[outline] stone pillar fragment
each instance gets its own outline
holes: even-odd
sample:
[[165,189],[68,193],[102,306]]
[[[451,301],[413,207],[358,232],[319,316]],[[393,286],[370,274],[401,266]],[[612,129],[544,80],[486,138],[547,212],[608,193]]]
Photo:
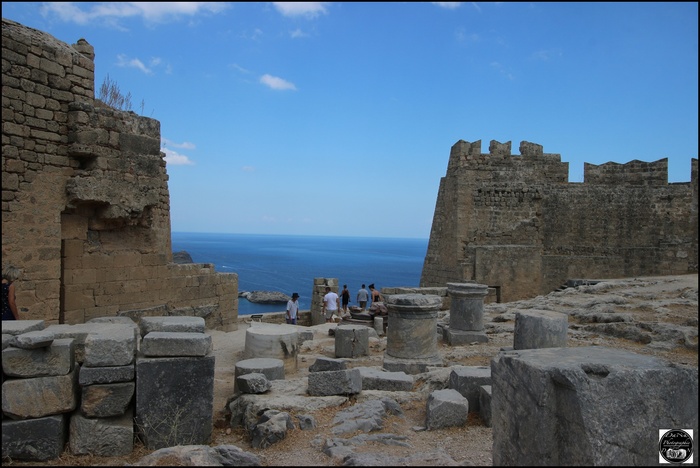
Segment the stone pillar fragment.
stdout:
[[339,326],[335,329],[335,358],[354,358],[369,355],[369,328],[362,325],[345,325]]
[[445,328],[443,338],[449,345],[462,345],[476,342],[481,343],[489,342],[484,330],[483,319],[483,302],[488,292],[488,286],[474,283],[448,283],[448,294],[451,298],[449,327]]
[[411,374],[418,374],[426,371],[428,366],[443,366],[442,360],[438,353],[437,346],[437,313],[442,304],[442,300],[439,296],[416,294],[388,295],[385,302],[388,310],[387,347],[384,357],[384,368],[389,371],[401,371]]
[[528,312],[516,312],[514,331],[514,344],[513,349],[517,350],[524,349],[531,349],[565,347],[567,343],[568,315],[561,313],[542,310],[529,310]]

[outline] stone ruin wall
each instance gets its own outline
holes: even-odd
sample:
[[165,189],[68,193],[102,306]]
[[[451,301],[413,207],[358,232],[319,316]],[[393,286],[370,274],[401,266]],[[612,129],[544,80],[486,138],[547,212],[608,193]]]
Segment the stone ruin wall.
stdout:
[[582,278],[588,279],[697,273],[698,269],[698,193],[697,158],[691,160],[691,183],[669,183],[667,159],[649,163],[634,160],[626,164],[607,163],[602,165],[584,164],[584,183],[568,183],[568,163],[561,162],[561,155],[544,153],[541,145],[522,141],[519,155],[511,155],[511,144],[492,141],[487,154],[481,154],[481,141],[473,142],[459,141],[452,147],[446,176],[441,179],[430,237],[420,283],[422,287],[444,286],[448,282],[472,281],[499,287],[503,302],[529,298],[556,290],[569,279]]
[[212,264],[174,264],[171,244],[168,180],[164,155],[160,150],[160,123],[156,120],[108,107],[94,99],[94,48],[82,39],[71,46],[35,29],[2,19],[2,263],[15,265],[24,272],[17,284],[17,299],[21,319],[43,320],[48,324],[81,324],[93,318],[122,315],[191,315],[204,317],[208,328],[231,330],[237,327],[238,275],[216,273]]

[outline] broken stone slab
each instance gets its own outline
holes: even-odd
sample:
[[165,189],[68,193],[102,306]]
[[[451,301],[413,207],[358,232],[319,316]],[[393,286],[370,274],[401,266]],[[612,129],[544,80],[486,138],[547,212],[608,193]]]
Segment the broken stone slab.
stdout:
[[362,389],[362,378],[359,369],[348,369],[347,370],[316,372],[310,372],[308,378],[308,394],[314,396],[347,395],[360,393]]
[[360,431],[368,433],[383,429],[384,425],[384,419],[390,415],[404,416],[400,405],[393,399],[384,397],[378,400],[371,400],[356,404],[344,410],[339,411],[335,416],[333,420],[334,427],[330,431],[335,435],[353,433]]
[[159,317],[142,317],[139,324],[141,335],[143,337],[152,332],[178,332],[201,333],[205,333],[206,330],[204,318],[200,317],[184,316],[163,316]]
[[267,392],[272,386],[264,374],[260,373],[251,373],[249,374],[242,375],[236,378],[236,384],[238,389],[241,393],[254,394],[259,394]]
[[522,465],[545,464],[560,466],[585,465],[589,466],[620,465],[651,466],[659,463],[658,428],[698,428],[698,369],[676,365],[653,357],[605,347],[592,346],[569,348],[545,348],[502,352],[491,361],[492,391],[493,465],[511,464],[515,459]]
[[19,420],[2,419],[2,456],[4,460],[9,459],[33,461],[46,461],[58,458],[63,452],[67,435],[66,415],[60,414],[45,417]]
[[14,340],[12,342],[12,346],[18,348],[27,350],[38,349],[49,347],[54,340],[54,334],[44,329],[42,330],[36,330],[24,333],[14,336]]
[[89,333],[85,340],[85,347],[84,364],[90,367],[113,366],[124,366],[134,362],[136,351],[136,340],[133,329],[127,325],[115,324],[95,324],[93,325],[104,327],[96,332]]
[[261,416],[251,432],[251,446],[255,448],[260,448],[264,449],[275,443],[279,442],[285,438],[288,430],[294,429],[294,425],[291,416],[286,412],[281,412],[277,410],[267,410]]
[[3,321],[2,326],[2,333],[14,336],[34,331],[46,329],[44,320],[9,320],[7,321]]
[[480,408],[479,397],[481,385],[491,385],[491,368],[486,366],[454,366],[450,374],[449,383],[449,388],[457,390],[463,396],[469,400],[469,411],[478,412]]
[[368,367],[358,367],[362,378],[362,390],[405,391],[412,391],[414,382],[413,376],[409,375],[404,372],[389,372]]
[[445,389],[443,390],[436,390],[429,395],[426,406],[426,427],[430,430],[450,427],[466,426],[469,408],[469,401],[456,390],[452,389]]
[[344,370],[347,369],[347,360],[341,359],[322,357],[318,357],[315,361],[309,368],[309,372],[316,372]]
[[249,452],[244,451],[238,447],[233,445],[221,445],[213,447],[205,445],[186,445],[159,449],[135,462],[132,466],[250,466],[262,466],[261,460],[255,455]]
[[35,349],[21,349],[11,346],[2,351],[2,366],[4,374],[9,377],[28,378],[62,375],[66,375],[74,369],[75,362],[74,357],[74,339],[58,339],[53,341],[50,347]]
[[201,357],[210,354],[212,350],[212,340],[211,336],[204,333],[194,332],[166,332],[154,331],[144,335],[141,345],[141,351],[145,357],[165,357],[186,356]]

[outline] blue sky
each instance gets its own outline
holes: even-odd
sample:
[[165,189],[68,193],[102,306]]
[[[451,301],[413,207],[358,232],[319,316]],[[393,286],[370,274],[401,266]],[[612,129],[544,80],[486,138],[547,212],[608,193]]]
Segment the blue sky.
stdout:
[[450,149],[457,140],[482,141],[482,152],[488,152],[489,141],[511,142],[515,154],[522,140],[538,143],[570,164],[570,182],[583,181],[583,163],[669,160],[669,182],[689,182],[691,158],[698,158],[698,3],[659,3],[62,3],[2,2],[2,16],[45,32],[71,45],[82,37],[95,47],[96,88],[108,77],[132,97],[133,111],[159,120],[170,183],[172,231],[429,238],[440,179],[445,175]]

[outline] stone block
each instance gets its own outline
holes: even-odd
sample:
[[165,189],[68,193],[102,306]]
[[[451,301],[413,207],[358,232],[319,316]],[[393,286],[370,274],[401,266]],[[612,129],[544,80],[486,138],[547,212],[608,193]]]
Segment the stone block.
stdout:
[[66,416],[62,414],[45,417],[22,420],[2,419],[2,454],[3,460],[10,459],[17,460],[38,461],[42,462],[58,458],[63,452],[66,440],[67,431]]
[[267,392],[271,387],[269,380],[261,373],[251,373],[249,374],[242,375],[236,378],[236,386],[241,393],[248,394],[259,394]]
[[141,318],[139,326],[140,326],[141,336],[144,337],[151,332],[176,332],[205,333],[205,319],[201,317],[183,316],[163,316],[161,317],[145,317]]
[[453,389],[434,390],[428,397],[426,409],[426,428],[430,430],[466,425],[468,416],[469,406],[468,400],[457,391]]
[[308,380],[308,394],[314,396],[346,395],[357,394],[362,390],[362,377],[358,369],[349,369],[347,370],[316,372],[309,373]]
[[175,357],[155,358],[139,357],[136,362],[136,421],[137,429],[146,447],[152,450],[177,445],[210,444],[213,421],[213,400],[215,361],[214,355],[204,357]]
[[335,329],[335,358],[354,358],[369,355],[369,328],[361,325],[345,325],[339,326]]
[[456,390],[469,401],[469,407],[470,411],[478,412],[480,407],[479,399],[480,389],[482,385],[491,385],[491,368],[486,366],[455,366],[450,374],[448,387]]
[[567,343],[568,315],[556,312],[541,310],[529,310],[526,312],[516,312],[515,316],[514,339],[513,349],[517,350],[524,349],[553,348],[565,347]]
[[135,365],[131,364],[126,366],[102,367],[94,367],[80,366],[78,381],[79,385],[84,386],[96,384],[102,384],[122,382],[126,382],[134,380],[135,374]]
[[234,375],[234,392],[238,390],[237,381],[239,376],[255,373],[262,373],[269,381],[274,380],[284,380],[285,374],[284,362],[280,359],[266,358],[254,358],[252,359],[238,361],[235,366]]
[[121,382],[123,383],[99,384],[86,386],[82,387],[81,409],[86,417],[94,417],[105,418],[124,415],[131,402],[134,394],[135,382]]
[[79,455],[91,455],[105,457],[114,457],[130,455],[133,450],[134,429],[133,422],[133,412],[130,408],[124,415],[110,418],[87,418],[79,412],[74,412],[70,420],[69,435],[69,449],[72,454]]
[[33,331],[45,329],[45,324],[44,320],[11,320],[9,321],[3,321],[2,326],[2,333],[15,336]]
[[66,375],[20,379],[7,379],[2,384],[2,410],[4,414],[15,419],[40,418],[46,416],[73,411],[77,406],[77,370]]
[[27,378],[62,375],[66,375],[74,369],[74,339],[56,339],[49,347],[36,349],[20,349],[12,346],[2,350],[2,368],[6,376],[10,377]]
[[116,366],[124,366],[133,363],[136,352],[136,340],[134,334],[133,329],[125,325],[111,325],[108,331],[88,334],[85,340],[85,349],[84,364],[89,367]]
[[388,372],[367,367],[358,367],[362,378],[362,390],[404,391],[412,391],[414,383],[413,377],[403,372]]
[[45,348],[51,345],[54,339],[54,335],[45,329],[41,330],[36,330],[20,334],[15,336],[12,345],[14,347],[27,350]]
[[674,364],[652,357],[604,347],[592,346],[569,348],[546,348],[503,352],[491,361],[492,393],[493,466],[517,463],[523,465],[590,466],[623,465],[646,466],[658,465],[658,428],[698,428],[698,369]]
[[315,361],[309,368],[309,372],[313,372],[345,370],[347,367],[347,361],[342,359],[338,359],[322,357],[318,357]]
[[479,390],[479,414],[486,427],[491,427],[491,407],[492,389],[491,385],[482,385]]
[[211,336],[204,333],[188,332],[151,332],[144,336],[141,346],[141,350],[144,356],[151,357],[164,357],[187,356],[200,357],[205,356],[212,351],[212,341]]

